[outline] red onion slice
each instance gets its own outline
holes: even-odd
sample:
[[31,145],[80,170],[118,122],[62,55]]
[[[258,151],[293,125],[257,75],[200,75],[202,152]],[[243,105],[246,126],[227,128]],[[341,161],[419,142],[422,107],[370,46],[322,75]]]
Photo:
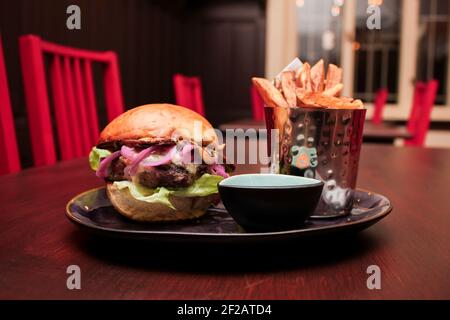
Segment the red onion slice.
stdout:
[[121,149],[121,155],[127,159],[133,162],[136,158],[138,156],[139,152],[137,152],[132,148],[128,147],[124,145]]
[[169,163],[172,159],[176,152],[176,146],[174,146],[168,151],[166,155],[162,156],[161,158],[155,161],[152,161],[148,159],[146,159],[143,161],[142,162],[142,167],[147,168],[153,167]]
[[209,165],[213,165],[217,163],[217,161],[216,157],[211,155],[209,150],[207,148],[203,148],[201,149],[203,162],[204,162]]
[[[180,153],[180,157],[182,161],[182,163],[186,164],[190,164],[192,163],[197,164],[201,164],[202,159],[206,164],[207,164],[211,165],[216,163],[216,157],[210,155],[206,148],[201,147],[194,144],[186,144],[182,149]],[[194,155],[194,162],[192,162],[192,156],[191,151],[193,150],[199,153]],[[196,161],[200,161],[200,163],[196,163]],[[196,157],[198,154],[198,158]]]
[[225,178],[228,178],[229,176],[226,172],[224,166],[219,164],[215,164],[210,167],[210,172],[215,175],[221,176]]
[[127,176],[131,176],[135,175],[138,167],[139,163],[147,157],[157,148],[156,146],[152,146],[143,150],[136,155],[132,161],[130,165],[128,165],[125,169],[125,175]]
[[106,178],[108,175],[108,169],[112,161],[117,158],[121,155],[121,151],[117,151],[100,161],[100,163],[99,167],[96,172],[96,176],[100,178]]
[[191,158],[191,151],[194,150],[194,145],[190,144],[186,144],[182,149],[180,153],[180,156],[182,163],[187,164],[191,163],[192,159]]

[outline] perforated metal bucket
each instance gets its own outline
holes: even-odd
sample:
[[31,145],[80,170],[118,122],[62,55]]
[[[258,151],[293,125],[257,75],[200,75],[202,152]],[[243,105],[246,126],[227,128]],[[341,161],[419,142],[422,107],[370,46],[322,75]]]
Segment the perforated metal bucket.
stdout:
[[[317,218],[335,217],[347,214],[352,207],[354,190],[356,186],[358,167],[366,109],[327,109],[310,107],[290,108],[277,108],[265,107],[267,130],[278,129],[278,141],[268,140],[269,150],[274,150],[271,155],[270,172],[315,178],[321,180],[325,183],[321,199],[313,216]],[[274,142],[279,144],[274,146]]]

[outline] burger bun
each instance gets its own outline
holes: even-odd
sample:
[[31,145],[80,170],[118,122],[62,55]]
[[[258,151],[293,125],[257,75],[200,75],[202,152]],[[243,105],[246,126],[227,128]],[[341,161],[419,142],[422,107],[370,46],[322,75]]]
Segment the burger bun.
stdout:
[[164,222],[185,220],[197,218],[205,214],[207,209],[214,203],[218,202],[219,198],[218,194],[201,197],[182,197],[170,195],[169,199],[175,210],[161,203],[150,203],[138,200],[132,196],[127,188],[123,189],[119,189],[112,183],[108,183],[106,187],[107,195],[115,209],[124,216],[135,221],[148,222]]

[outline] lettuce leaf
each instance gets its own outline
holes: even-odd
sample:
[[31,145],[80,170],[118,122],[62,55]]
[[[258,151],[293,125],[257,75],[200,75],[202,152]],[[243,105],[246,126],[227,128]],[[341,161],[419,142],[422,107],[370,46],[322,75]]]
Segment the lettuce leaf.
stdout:
[[114,185],[120,190],[127,188],[132,196],[136,199],[142,201],[149,203],[159,203],[167,206],[173,209],[175,209],[173,205],[169,202],[169,196],[171,192],[167,188],[161,187],[154,189],[150,189],[138,184],[132,182],[127,180],[124,181],[115,181]]
[[111,153],[109,150],[101,149],[94,147],[93,147],[89,155],[89,163],[92,170],[96,171],[98,168],[100,164],[100,160],[110,155]]
[[151,203],[158,203],[163,204],[175,210],[169,199],[170,194],[178,196],[186,197],[207,196],[213,194],[218,193],[218,184],[224,177],[208,174],[204,174],[190,186],[185,188],[178,188],[176,189],[161,187],[153,189],[147,188],[137,183],[134,183],[130,181],[117,181],[113,184],[120,190],[127,188],[135,199]]
[[216,175],[207,174],[203,174],[200,178],[195,181],[191,186],[185,188],[175,189],[171,192],[177,196],[192,197],[201,196],[207,196],[218,192],[218,183],[224,178]]

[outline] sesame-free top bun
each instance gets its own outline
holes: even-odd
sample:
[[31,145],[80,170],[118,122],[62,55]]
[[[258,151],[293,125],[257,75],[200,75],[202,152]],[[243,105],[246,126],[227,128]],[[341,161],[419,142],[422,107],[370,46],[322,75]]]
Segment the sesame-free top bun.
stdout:
[[[213,143],[217,143],[217,137],[210,123],[203,117],[199,114],[186,108],[180,106],[169,104],[148,104],[128,110],[109,123],[101,133],[98,144],[99,145],[117,141],[136,140],[147,143],[155,143],[167,141],[177,137],[188,141],[201,140],[193,135],[197,132],[200,132],[201,127],[202,141],[203,146]],[[197,126],[193,125],[197,122]]]
[[219,194],[214,194],[201,197],[181,197],[170,195],[169,200],[175,208],[175,210],[163,204],[155,203],[149,203],[135,199],[130,193],[127,188],[119,190],[113,183],[107,183],[106,189],[107,195],[115,209],[124,216],[135,221],[155,222],[176,221],[197,218],[205,214],[209,206],[219,200]]
[[[205,145],[217,142],[217,137],[210,123],[200,115],[184,107],[168,104],[148,104],[127,111],[109,123],[100,135],[98,145],[100,146],[118,142],[123,143],[134,141],[151,144],[165,142],[181,138],[185,140]],[[150,203],[136,199],[130,193],[128,188],[122,189],[117,188],[113,183],[107,182],[106,189],[107,195],[115,209],[124,216],[133,220],[151,222],[177,221],[196,218],[202,216],[211,204],[219,200],[218,193],[201,197],[183,197],[170,195],[169,200],[175,209],[159,203]],[[194,136],[202,133],[201,137]]]

